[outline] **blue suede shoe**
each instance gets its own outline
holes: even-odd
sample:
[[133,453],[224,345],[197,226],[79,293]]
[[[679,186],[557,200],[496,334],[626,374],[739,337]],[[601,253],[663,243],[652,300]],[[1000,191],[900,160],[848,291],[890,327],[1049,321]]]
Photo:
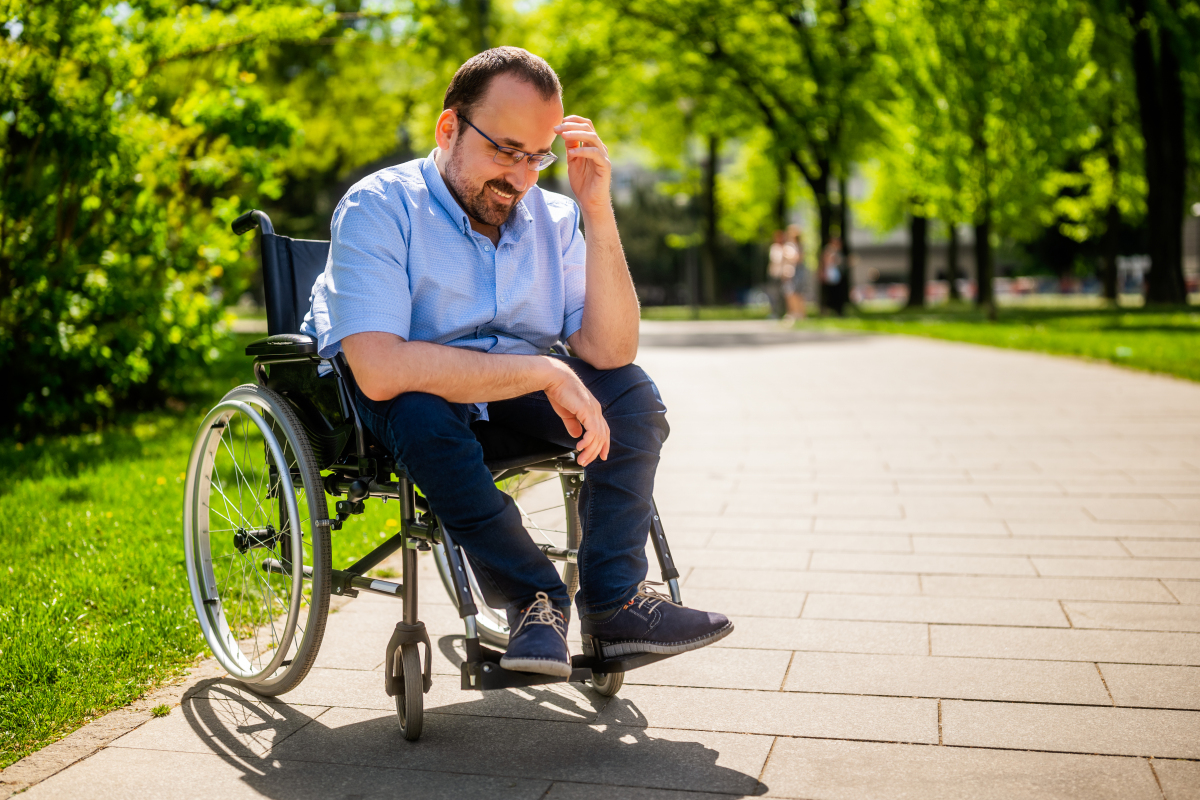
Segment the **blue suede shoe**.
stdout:
[[[668,597],[649,587],[651,582],[643,581],[639,586],[638,592],[614,613],[601,621],[584,616],[581,621],[581,632],[584,637],[584,650],[587,655],[612,658],[645,653],[676,654],[694,650],[716,642],[732,632],[733,626],[727,617],[721,614],[689,609],[675,603]],[[601,653],[590,652],[592,648],[588,636],[598,641]]]
[[570,678],[572,669],[568,647],[566,642],[567,622],[562,611],[553,605],[545,592],[538,592],[534,602],[522,610],[509,610],[508,614],[511,633],[507,650],[500,660],[500,666],[507,670],[536,673],[565,678]]

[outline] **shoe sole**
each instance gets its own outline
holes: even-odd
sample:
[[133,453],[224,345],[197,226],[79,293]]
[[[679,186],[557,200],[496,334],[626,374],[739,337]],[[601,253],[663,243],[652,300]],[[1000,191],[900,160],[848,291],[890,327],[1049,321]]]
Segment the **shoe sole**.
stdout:
[[602,657],[606,659],[649,653],[653,654],[674,655],[698,649],[716,642],[724,638],[733,631],[733,624],[729,623],[724,627],[704,636],[684,642],[669,644],[663,644],[640,640],[636,640],[613,643],[600,642]]
[[569,678],[572,673],[572,666],[566,663],[542,659],[526,659],[501,657],[500,666],[505,670],[549,675],[554,677]]

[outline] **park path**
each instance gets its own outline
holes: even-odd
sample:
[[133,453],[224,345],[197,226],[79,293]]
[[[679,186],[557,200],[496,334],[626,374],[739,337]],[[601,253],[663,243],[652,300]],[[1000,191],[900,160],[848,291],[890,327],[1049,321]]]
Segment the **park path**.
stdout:
[[696,325],[647,325],[640,362],[658,380],[673,425],[656,490],[689,604],[728,611],[738,628],[719,645],[632,672],[618,697],[608,700],[578,687],[560,686],[479,695],[460,692],[451,660],[461,628],[427,562],[421,600],[438,652],[423,739],[414,745],[400,740],[378,668],[398,607],[390,600],[360,597],[332,616],[318,666],[299,689],[278,701],[266,702],[223,682],[205,682],[166,717],[152,720],[28,791],[27,798],[277,798],[456,797],[675,800],[754,795],[794,798],[1200,798],[1200,385],[1065,359],[907,338],[781,336],[767,325]]

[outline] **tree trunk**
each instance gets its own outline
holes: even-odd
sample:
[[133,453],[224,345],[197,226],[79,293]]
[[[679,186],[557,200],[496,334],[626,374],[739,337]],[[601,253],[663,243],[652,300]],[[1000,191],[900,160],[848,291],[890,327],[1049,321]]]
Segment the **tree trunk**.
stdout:
[[1106,229],[1102,243],[1102,271],[1103,297],[1114,303],[1118,303],[1119,296],[1117,258],[1118,252],[1118,240],[1121,217],[1118,205],[1114,200],[1108,207],[1106,215]]
[[850,236],[850,201],[848,193],[848,182],[846,176],[841,176],[838,180],[839,194],[838,223],[842,245],[842,255],[843,259],[842,278],[836,290],[838,297],[837,307],[841,309],[849,302],[852,283],[852,264]]
[[975,238],[974,247],[976,266],[976,276],[977,290],[976,297],[977,307],[986,311],[989,319],[996,320],[996,309],[994,293],[992,255],[989,238],[990,234],[990,208],[985,205],[984,215],[981,221],[976,223],[974,227],[974,234]]
[[701,291],[704,304],[711,305],[716,302],[716,272],[718,260],[716,178],[719,167],[719,138],[715,135],[708,135],[708,152],[704,167],[704,255],[702,263],[702,284]]
[[[1141,126],[1145,144],[1144,152],[1147,187],[1147,221],[1151,263],[1146,285],[1146,302],[1185,304],[1187,296],[1182,266],[1182,233],[1187,167],[1187,156],[1184,143],[1184,97],[1180,65],[1172,35],[1164,25],[1148,26],[1148,0],[1135,0],[1131,3],[1134,14],[1133,62]],[[1152,32],[1156,27],[1158,37],[1156,57]]]
[[828,159],[822,159],[817,162],[817,175],[810,174],[795,152],[790,152],[789,159],[800,171],[812,191],[818,214],[819,249],[817,253],[818,263],[815,285],[815,298],[819,309],[830,308],[830,300],[820,279],[821,273],[820,267],[826,247],[830,242],[832,237],[833,209],[829,194],[830,164]]
[[947,222],[948,241],[947,246],[947,278],[949,286],[949,298],[952,302],[961,299],[957,282],[959,278],[959,245],[957,224],[953,222]]
[[925,304],[927,281],[928,243],[928,222],[927,217],[912,215],[910,225],[909,294],[907,308],[923,308]]

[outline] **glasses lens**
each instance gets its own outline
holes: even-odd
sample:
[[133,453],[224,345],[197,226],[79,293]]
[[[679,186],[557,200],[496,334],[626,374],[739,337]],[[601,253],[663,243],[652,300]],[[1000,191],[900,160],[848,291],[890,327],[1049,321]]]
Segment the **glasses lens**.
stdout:
[[529,156],[530,166],[537,171],[541,171],[546,169],[557,160],[557,156],[553,154],[547,154],[543,155],[533,155]]
[[511,166],[517,164],[521,160],[522,154],[516,151],[505,148],[498,148],[493,160],[497,163],[506,166]]

